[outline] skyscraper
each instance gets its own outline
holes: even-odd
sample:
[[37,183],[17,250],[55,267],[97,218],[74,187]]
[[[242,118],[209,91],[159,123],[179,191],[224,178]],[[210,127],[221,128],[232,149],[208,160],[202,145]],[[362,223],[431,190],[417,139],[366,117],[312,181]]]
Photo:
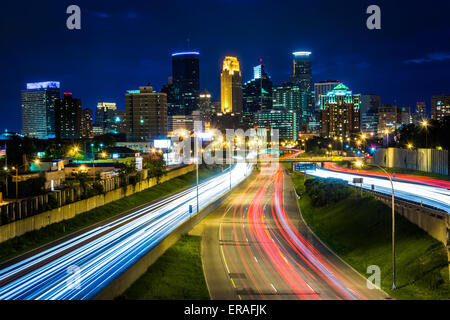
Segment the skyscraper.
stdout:
[[54,104],[56,99],[60,98],[60,82],[49,81],[47,82],[28,83],[26,90],[22,91],[22,133],[31,137],[40,138],[44,138],[55,134],[55,125]]
[[249,127],[253,127],[254,117],[255,113],[263,109],[271,109],[273,104],[272,93],[272,82],[270,78],[267,74],[264,69],[264,65],[260,65],[254,67],[254,78],[243,85],[243,122],[249,125]]
[[438,96],[433,96],[431,100],[431,119],[439,121],[442,121],[446,116],[450,116],[450,95],[436,95]]
[[296,140],[297,136],[296,119],[296,114],[294,111],[283,109],[264,109],[260,111],[255,114],[255,125],[259,128],[273,129],[277,129],[280,141],[285,140],[289,141]]
[[117,126],[116,122],[117,112],[117,107],[116,103],[98,102],[95,117],[95,126],[102,128],[103,133],[106,134],[112,132],[117,132]]
[[55,130],[56,138],[61,139],[77,139],[81,138],[81,123],[82,115],[81,100],[79,99],[73,98],[72,93],[64,93],[64,97],[61,99],[55,99]]
[[320,96],[321,122],[321,136],[328,138],[336,137],[346,139],[359,134],[360,130],[360,112],[359,108],[360,104],[360,95],[354,95],[350,89],[343,84],[339,84],[332,91]]
[[80,136],[83,138],[92,138],[93,136],[93,118],[92,111],[87,108],[82,110],[81,117],[80,132],[81,132]]
[[193,111],[199,108],[198,103],[200,89],[199,70],[199,52],[196,52],[180,52],[172,54],[172,78],[174,105],[174,114],[191,115]]
[[312,90],[312,71],[311,52],[306,52],[303,51],[299,52],[294,52],[293,69],[293,73],[291,76],[291,81],[294,85],[299,87],[301,103],[301,111],[297,112],[297,117],[299,124],[299,128],[305,124],[308,126],[311,124],[318,125],[318,115],[315,111],[314,104],[314,96]]
[[428,114],[426,104],[425,102],[417,102],[416,105],[416,117],[419,119],[428,119]]
[[241,72],[239,62],[237,58],[235,57],[226,56],[223,62],[223,69],[221,75],[221,110],[223,114],[242,114],[242,83]]
[[154,92],[153,87],[149,86],[143,86],[136,90],[131,90],[126,93],[126,126],[128,133],[128,137],[129,141],[138,142],[149,142],[156,138],[166,137],[168,128],[167,115],[167,95],[164,93],[160,93]]

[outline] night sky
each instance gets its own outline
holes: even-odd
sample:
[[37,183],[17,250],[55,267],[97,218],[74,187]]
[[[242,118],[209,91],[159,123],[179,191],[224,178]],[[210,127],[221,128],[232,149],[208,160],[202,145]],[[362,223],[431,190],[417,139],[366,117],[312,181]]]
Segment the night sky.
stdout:
[[[47,0],[43,1],[2,1],[0,5],[0,130],[8,129],[14,131],[21,130],[20,93],[27,82],[54,80],[61,82],[63,92],[73,92],[74,97],[81,98],[83,106],[94,110],[98,101],[116,102],[123,110],[125,91],[150,83],[159,91],[171,73],[171,52],[189,49],[200,51],[201,88],[207,88],[213,95],[214,102],[220,99],[219,79],[221,63],[225,55],[235,55],[240,59],[244,82],[252,78],[252,67],[262,59],[275,85],[288,80],[292,70],[292,51],[313,51],[313,81],[332,79],[341,80],[356,93],[381,95],[382,103],[396,103],[403,106],[414,106],[417,101],[425,101],[429,107],[431,95],[450,93],[449,79],[450,75],[450,0],[417,1],[307,0],[285,1],[248,0],[116,1]],[[82,16],[82,31],[71,31],[66,28],[66,8],[72,4],[80,5]],[[382,11],[382,30],[371,31],[366,28],[366,8],[372,4],[378,4]]]

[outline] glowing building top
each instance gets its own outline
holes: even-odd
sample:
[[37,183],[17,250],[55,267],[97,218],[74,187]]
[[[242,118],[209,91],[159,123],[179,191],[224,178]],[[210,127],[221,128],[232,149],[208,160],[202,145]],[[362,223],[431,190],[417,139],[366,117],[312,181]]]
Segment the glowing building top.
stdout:
[[242,113],[242,83],[240,66],[237,57],[226,56],[223,62],[223,68],[221,76],[221,110],[223,114],[238,113]]

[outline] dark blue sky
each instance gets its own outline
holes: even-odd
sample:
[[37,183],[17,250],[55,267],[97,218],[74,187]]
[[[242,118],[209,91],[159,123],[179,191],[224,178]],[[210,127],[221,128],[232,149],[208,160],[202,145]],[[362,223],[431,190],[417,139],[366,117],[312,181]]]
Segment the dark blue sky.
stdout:
[[[292,51],[299,50],[313,51],[313,80],[339,79],[357,93],[373,93],[381,95],[382,102],[413,106],[416,101],[425,101],[429,105],[431,96],[435,94],[450,93],[450,21],[448,17],[450,6],[449,0],[415,1],[394,0],[383,1],[345,0],[285,1],[248,0],[156,1],[47,0],[43,1],[2,1],[0,8],[0,129],[21,130],[20,93],[26,82],[50,80],[61,81],[63,91],[73,92],[74,96],[82,99],[83,107],[94,109],[98,101],[112,101],[124,108],[124,92],[150,82],[158,91],[171,73],[171,52],[188,49],[187,39],[190,38],[190,48],[201,51],[201,87],[213,92],[213,100],[220,99],[219,78],[222,58],[226,55],[238,55],[243,71],[243,81],[250,80],[253,68],[261,57],[275,84],[286,81],[292,71]],[[382,9],[382,30],[372,32],[366,28],[366,7],[377,3]],[[71,31],[66,28],[66,8],[72,4],[80,5],[82,14],[82,31]]]

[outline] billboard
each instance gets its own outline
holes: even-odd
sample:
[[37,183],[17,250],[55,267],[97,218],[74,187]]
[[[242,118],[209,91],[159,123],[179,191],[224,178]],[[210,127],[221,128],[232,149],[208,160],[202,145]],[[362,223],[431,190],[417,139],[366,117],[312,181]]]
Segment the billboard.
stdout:
[[171,140],[169,139],[157,139],[153,141],[153,146],[158,149],[170,149],[171,147]]

